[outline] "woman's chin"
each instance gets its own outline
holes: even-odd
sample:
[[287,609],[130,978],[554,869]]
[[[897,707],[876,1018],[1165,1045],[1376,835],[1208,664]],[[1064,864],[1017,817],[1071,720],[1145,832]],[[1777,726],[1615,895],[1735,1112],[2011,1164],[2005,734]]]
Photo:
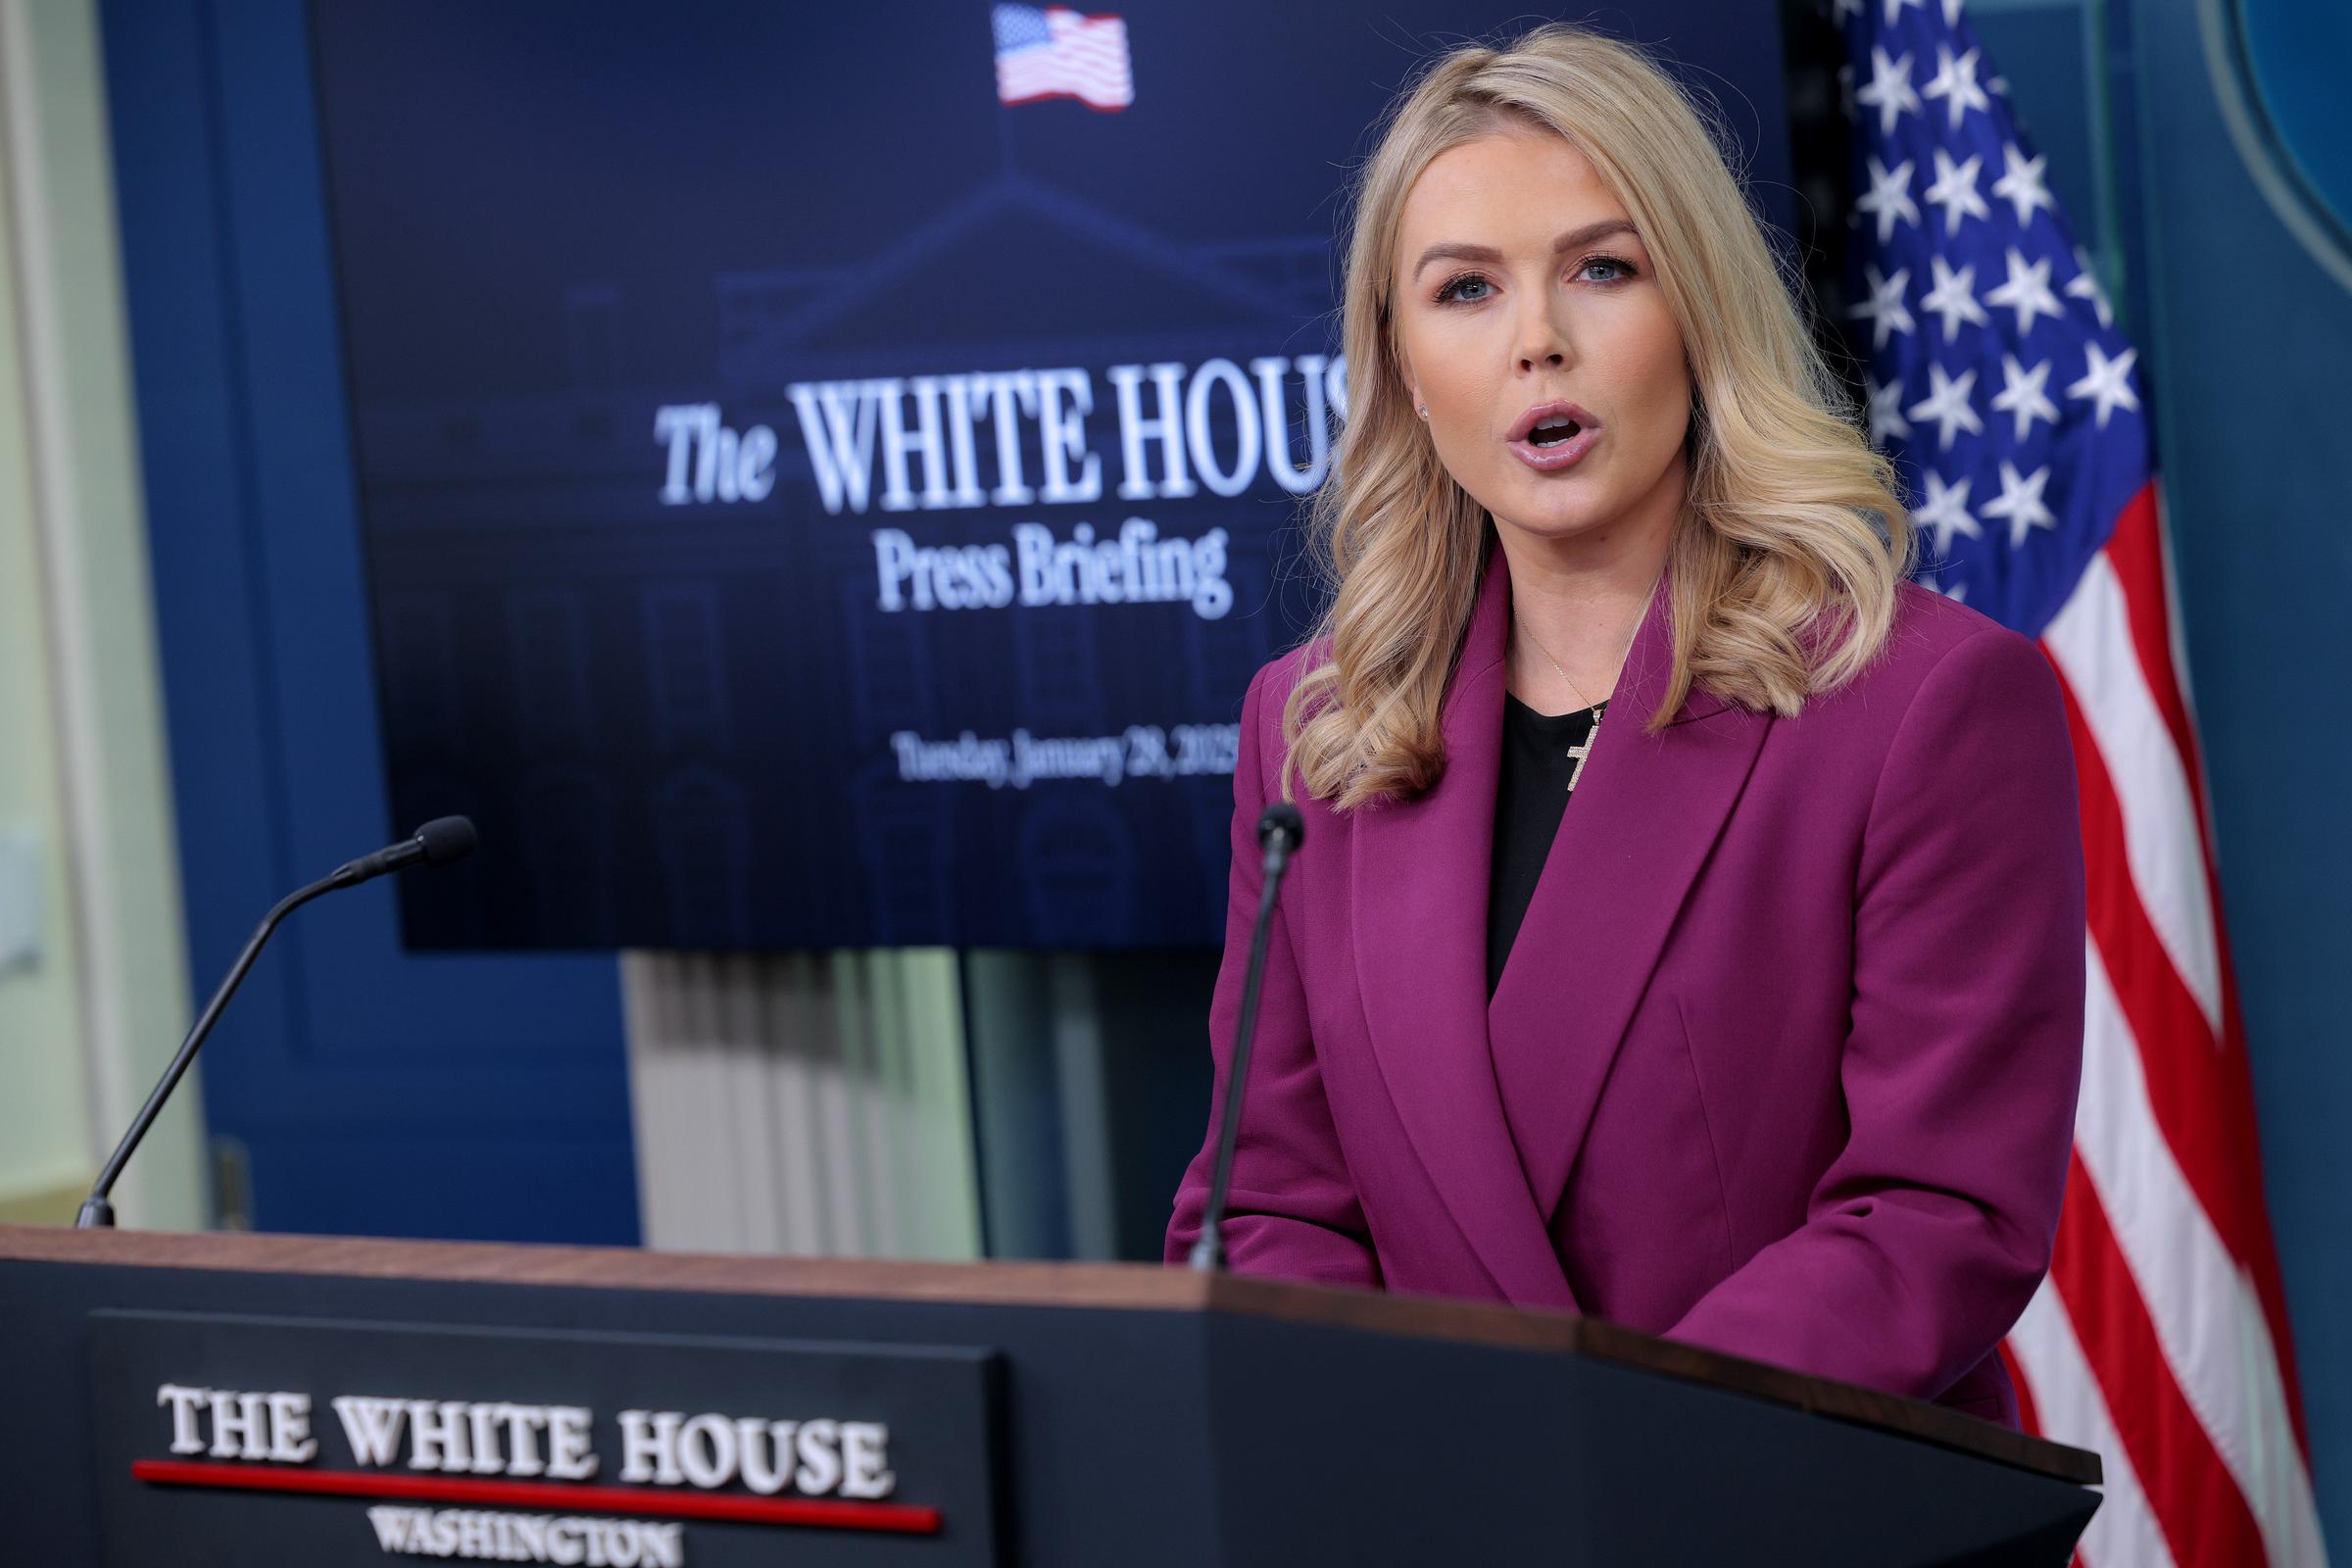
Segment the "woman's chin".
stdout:
[[1592,538],[1606,532],[1617,514],[1605,509],[1583,505],[1563,506],[1555,505],[1494,514],[1498,527],[1514,532],[1533,543],[1561,544]]

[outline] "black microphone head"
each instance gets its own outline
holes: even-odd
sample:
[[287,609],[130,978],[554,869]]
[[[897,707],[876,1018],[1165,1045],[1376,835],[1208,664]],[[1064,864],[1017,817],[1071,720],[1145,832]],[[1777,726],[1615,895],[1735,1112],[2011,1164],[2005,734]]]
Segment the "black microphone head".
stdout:
[[1301,843],[1303,831],[1302,817],[1295,806],[1286,802],[1278,802],[1266,808],[1258,820],[1257,837],[1261,846],[1267,845],[1275,834],[1283,835],[1294,850]]
[[424,862],[431,865],[444,865],[463,858],[473,851],[477,843],[477,832],[468,817],[454,815],[434,819],[422,825],[413,837],[422,847]]

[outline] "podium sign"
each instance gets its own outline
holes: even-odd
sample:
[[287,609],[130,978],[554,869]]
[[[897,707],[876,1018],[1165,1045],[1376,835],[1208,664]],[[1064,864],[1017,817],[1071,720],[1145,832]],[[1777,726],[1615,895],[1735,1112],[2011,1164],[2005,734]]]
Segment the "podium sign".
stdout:
[[399,1556],[650,1568],[772,1563],[984,1567],[998,1562],[996,1356],[986,1348],[535,1331],[487,1332],[417,1323],[344,1324],[230,1314],[97,1311],[89,1317],[88,1353],[104,1563],[115,1568],[272,1559],[327,1568]]

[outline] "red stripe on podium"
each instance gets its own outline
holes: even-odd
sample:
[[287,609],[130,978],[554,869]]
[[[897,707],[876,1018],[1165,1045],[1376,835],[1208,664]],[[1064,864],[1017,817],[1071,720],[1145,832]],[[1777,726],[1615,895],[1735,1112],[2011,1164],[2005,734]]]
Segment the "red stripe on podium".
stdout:
[[134,1479],[151,1484],[453,1503],[503,1505],[572,1512],[603,1511],[639,1515],[779,1525],[797,1525],[907,1534],[937,1534],[943,1526],[940,1510],[932,1506],[810,1498],[762,1497],[729,1494],[675,1493],[653,1489],[294,1469],[232,1463],[137,1460],[130,1466]]

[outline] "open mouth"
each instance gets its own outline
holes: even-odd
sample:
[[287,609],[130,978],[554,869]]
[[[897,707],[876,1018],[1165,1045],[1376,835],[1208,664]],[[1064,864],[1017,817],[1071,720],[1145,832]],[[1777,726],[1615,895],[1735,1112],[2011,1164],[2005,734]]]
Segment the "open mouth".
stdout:
[[1540,423],[1535,427],[1528,438],[1531,443],[1540,447],[1553,446],[1572,438],[1581,431],[1582,425],[1572,419],[1559,419]]

